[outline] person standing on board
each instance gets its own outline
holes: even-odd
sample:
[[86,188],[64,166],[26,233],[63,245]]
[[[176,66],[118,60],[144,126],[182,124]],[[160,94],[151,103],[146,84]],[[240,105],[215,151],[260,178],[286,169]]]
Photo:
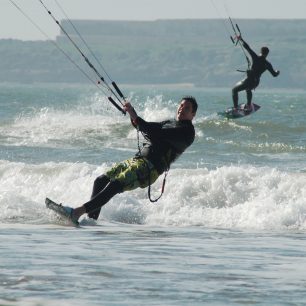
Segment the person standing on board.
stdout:
[[256,88],[259,84],[261,75],[267,70],[276,78],[280,73],[280,71],[274,69],[270,62],[269,63],[266,59],[268,55],[269,51],[268,47],[261,47],[261,53],[258,55],[253,51],[247,43],[243,40],[241,36],[236,37],[242,42],[242,45],[247,51],[250,55],[252,59],[252,63],[251,68],[247,70],[247,76],[244,80],[240,81],[233,87],[232,91],[232,95],[234,107],[234,111],[237,111],[238,107],[238,92],[245,90],[247,95],[247,101],[246,110],[252,111],[252,90]]
[[129,115],[133,126],[138,129],[144,135],[146,142],[135,156],[117,164],[104,174],[96,178],[92,191],[91,200],[80,206],[74,209],[68,206],[63,206],[73,223],[77,224],[79,219],[83,214],[87,213],[89,217],[97,220],[99,216],[101,208],[116,194],[135,189],[139,187],[144,188],[149,186],[156,181],[161,174],[168,171],[171,164],[193,143],[195,135],[194,127],[192,121],[196,114],[198,105],[195,98],[191,96],[187,96],[182,98],[178,106],[176,114],[176,120],[169,120],[161,122],[148,122],[138,116],[131,104],[129,102],[125,103],[124,108]]

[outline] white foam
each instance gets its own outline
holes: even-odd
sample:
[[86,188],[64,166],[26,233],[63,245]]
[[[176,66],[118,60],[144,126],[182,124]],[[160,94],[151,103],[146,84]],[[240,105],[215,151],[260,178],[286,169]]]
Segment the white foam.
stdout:
[[261,168],[238,166],[223,167],[210,171],[204,169],[188,170],[182,175],[181,170],[171,171],[177,178],[169,182],[168,190],[173,189],[165,197],[159,206],[150,208],[155,212],[152,214],[148,214],[146,222],[151,223],[160,223],[180,225],[199,225],[211,227],[236,228],[273,229],[293,228],[297,229],[306,227],[305,187],[306,175],[293,173],[285,173],[269,168]]
[[[197,226],[229,228],[272,229],[306,229],[306,174],[283,172],[270,168],[261,168],[241,165],[237,166],[222,167],[212,170],[204,168],[194,169],[175,169],[171,170],[167,180],[166,189],[162,199],[156,204],[151,204],[147,198],[147,189],[139,189],[121,194],[116,196],[103,208],[101,217],[111,221],[119,222],[154,225],[181,226]],[[89,199],[93,182],[96,177],[107,170],[112,164],[104,164],[98,167],[84,163],[46,163],[38,165],[0,161],[0,202],[1,210],[0,223],[15,222],[50,222],[51,214],[45,209],[44,200],[46,196],[63,203],[75,207],[85,202]],[[160,192],[162,177],[152,187],[152,197],[157,196]]]
[[[121,113],[105,107],[105,98],[98,94],[94,94],[79,102],[68,109],[57,109],[50,107],[46,107],[39,109],[34,109],[30,112],[19,114],[14,121],[0,127],[0,131],[2,138],[2,144],[8,145],[19,146],[62,147],[73,147],[76,143],[80,146],[88,147],[94,144],[98,146],[103,145],[109,147],[123,143],[127,136],[130,139],[135,139],[136,135],[128,117],[122,117]],[[139,115],[149,121],[162,120],[175,117],[176,106],[170,101],[164,101],[162,96],[151,97],[147,97],[143,106],[135,106],[138,111]]]
[[0,221],[4,223],[9,220],[14,219],[23,219],[25,222],[41,218],[47,212],[44,205],[44,200],[47,196],[57,201],[68,204],[74,207],[88,200],[91,190],[93,179],[101,173],[105,171],[106,166],[96,167],[83,163],[55,163],[51,162],[38,165],[0,161],[0,200],[1,210]]
[[63,111],[58,111],[48,108],[44,108],[28,116],[22,116],[15,120],[15,122],[9,126],[2,127],[1,134],[7,138],[7,143],[18,146],[23,145],[56,146],[57,143],[69,143],[74,140],[87,142],[85,140],[98,134],[102,137],[108,137],[112,132],[113,126],[119,123],[109,116],[101,115],[82,114],[81,112],[75,111],[71,111],[67,112]]

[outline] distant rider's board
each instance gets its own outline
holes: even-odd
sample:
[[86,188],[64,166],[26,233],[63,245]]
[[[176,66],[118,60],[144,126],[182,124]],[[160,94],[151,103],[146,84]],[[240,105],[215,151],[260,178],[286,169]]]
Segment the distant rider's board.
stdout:
[[63,206],[62,204],[59,204],[55,202],[48,198],[46,198],[45,201],[46,207],[52,210],[58,214],[61,218],[70,222],[74,225],[78,227],[79,223],[77,220],[73,220],[71,216],[71,208]]
[[247,109],[245,103],[238,105],[238,108],[235,112],[233,107],[227,108],[224,112],[220,113],[222,115],[228,118],[228,119],[232,119],[241,118],[249,115],[254,113],[255,112],[260,109],[260,106],[254,103],[252,103],[252,105],[251,109]]

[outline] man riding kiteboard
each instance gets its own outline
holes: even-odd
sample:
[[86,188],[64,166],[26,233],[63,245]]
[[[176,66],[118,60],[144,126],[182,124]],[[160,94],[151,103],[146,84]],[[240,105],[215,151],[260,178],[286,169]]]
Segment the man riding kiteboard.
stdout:
[[68,216],[73,223],[77,224],[79,219],[83,214],[87,213],[90,218],[98,219],[101,208],[104,205],[116,194],[135,189],[139,187],[142,188],[148,187],[150,192],[150,185],[155,182],[162,173],[167,173],[171,164],[193,143],[195,135],[194,127],[192,122],[197,110],[197,103],[194,97],[188,96],[181,99],[176,114],[176,120],[169,120],[161,122],[148,122],[138,116],[131,104],[128,101],[124,106],[125,111],[129,114],[133,125],[144,135],[146,142],[136,155],[129,159],[114,165],[110,170],[95,179],[90,201],[74,209],[68,206],[62,206]]
[[280,71],[274,69],[270,62],[266,60],[269,51],[268,47],[261,47],[261,53],[258,55],[253,51],[247,43],[243,40],[241,36],[236,36],[237,39],[242,42],[243,47],[250,55],[252,59],[252,63],[251,67],[247,71],[247,77],[241,81],[240,81],[233,87],[232,91],[232,95],[234,107],[234,112],[238,110],[238,92],[245,90],[247,95],[247,102],[246,106],[248,111],[252,111],[252,90],[256,88],[259,84],[261,75],[267,70],[275,77],[279,76]]

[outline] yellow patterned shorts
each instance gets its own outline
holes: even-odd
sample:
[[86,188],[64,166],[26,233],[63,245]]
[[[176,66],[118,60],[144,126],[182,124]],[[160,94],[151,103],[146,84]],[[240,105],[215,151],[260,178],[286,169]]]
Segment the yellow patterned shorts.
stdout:
[[[129,159],[119,163],[112,167],[105,175],[112,181],[117,180],[122,184],[123,191],[133,190],[139,187],[142,188],[148,187],[149,183],[153,184],[159,176],[158,171],[154,168],[153,164],[146,159],[142,158],[134,158]],[[149,174],[150,176],[150,183],[149,180]]]

